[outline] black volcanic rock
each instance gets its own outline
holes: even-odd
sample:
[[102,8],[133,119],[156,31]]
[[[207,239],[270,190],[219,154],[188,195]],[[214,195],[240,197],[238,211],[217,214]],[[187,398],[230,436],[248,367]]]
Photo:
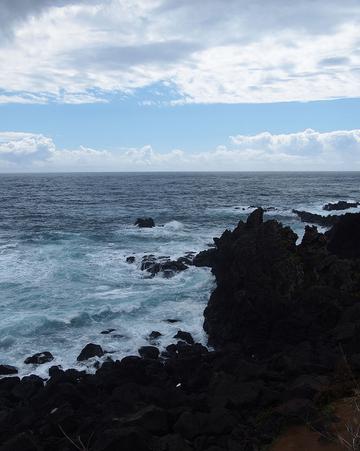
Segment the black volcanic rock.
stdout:
[[213,271],[216,277],[217,287],[212,294],[208,305],[204,313],[205,318],[204,327],[208,333],[210,344],[222,346],[228,343],[236,343],[242,347],[243,352],[257,356],[269,355],[283,349],[285,342],[289,347],[310,339],[317,340],[321,337],[332,336],[332,330],[338,323],[345,305],[353,303],[357,292],[357,286],[360,272],[355,271],[350,262],[339,260],[335,254],[346,257],[359,255],[360,232],[360,214],[341,217],[331,231],[326,235],[319,233],[315,227],[307,227],[301,245],[296,246],[297,235],[288,228],[273,220],[263,222],[261,209],[257,209],[249,216],[246,223],[240,222],[233,232],[227,231],[215,242],[217,247]]
[[193,265],[199,267],[212,267],[215,263],[216,253],[216,249],[212,248],[200,252],[194,257],[193,261]]
[[[159,349],[148,346],[139,349],[140,356],[128,356],[119,361],[106,360],[93,375],[73,369],[50,368],[47,383],[37,376],[20,378],[15,376],[0,378],[0,450],[41,450],[62,451],[78,448],[99,451],[118,449],[125,451],[180,451],[250,450],[267,448],[288,424],[310,422],[313,427],[328,420],[323,414],[323,406],[332,400],[353,394],[354,381],[360,377],[360,259],[348,249],[357,249],[358,219],[342,217],[334,228],[325,234],[319,232],[315,226],[307,226],[301,244],[296,246],[296,234],[276,221],[263,221],[263,211],[259,208],[244,222],[240,222],[234,231],[225,231],[221,237],[214,240],[216,247],[210,263],[217,284],[205,313],[205,323],[213,348],[208,349],[200,343],[192,343],[184,333],[177,335],[179,341],[166,347],[159,359]],[[89,344],[86,348],[86,358],[103,352],[99,345]],[[165,321],[173,323],[178,321],[175,316]]]
[[155,226],[155,224],[154,220],[150,217],[148,218],[137,218],[137,219],[134,224],[140,228],[151,228]]
[[337,223],[339,219],[339,215],[332,215],[324,216],[304,211],[301,211],[293,209],[293,213],[297,214],[302,222],[313,224],[316,224],[325,227],[330,227]]
[[149,340],[155,340],[160,337],[163,336],[161,335],[163,334],[158,331],[152,331],[149,335]]
[[324,205],[323,208],[323,209],[327,211],[340,210],[345,210],[351,208],[356,208],[360,205],[358,204],[360,203],[356,202],[339,201],[335,203],[329,203]]
[[135,261],[135,256],[129,256],[126,258],[126,262],[130,264],[134,263]]
[[87,360],[93,357],[102,357],[104,354],[104,352],[100,345],[89,343],[82,350],[77,358],[77,361],[82,361]]
[[142,346],[138,351],[140,356],[144,358],[157,360],[156,359],[159,357],[159,351],[157,347],[153,346]]
[[9,365],[0,365],[0,375],[13,375],[18,373],[18,371],[16,367]]
[[341,217],[341,218],[338,222],[327,234],[329,240],[328,247],[329,251],[343,258],[360,258],[360,213],[353,214],[347,213]]
[[189,332],[181,331],[181,330],[177,332],[177,334],[172,338],[175,338],[184,341],[189,344],[194,344],[194,340],[192,336]]
[[52,361],[54,358],[52,354],[48,351],[44,351],[44,352],[37,353],[25,359],[24,363],[27,364],[43,364]]
[[216,242],[217,249],[216,264],[213,268],[217,283],[217,287],[212,294],[208,305],[204,312],[205,318],[204,328],[208,332],[210,344],[223,344],[227,342],[241,342],[247,347],[265,351],[269,338],[273,332],[274,325],[284,318],[288,310],[292,309],[292,296],[301,284],[303,276],[303,270],[300,259],[296,254],[296,243],[297,235],[290,229],[273,220],[263,223],[263,209],[256,209],[248,218],[246,223],[240,221],[234,232],[226,231]]
[[149,273],[153,277],[160,273],[167,278],[173,277],[177,273],[185,270],[189,267],[184,263],[184,257],[180,257],[180,258],[176,260],[172,260],[168,257],[159,257],[157,258],[153,255],[145,255],[142,260],[141,267],[140,269]]

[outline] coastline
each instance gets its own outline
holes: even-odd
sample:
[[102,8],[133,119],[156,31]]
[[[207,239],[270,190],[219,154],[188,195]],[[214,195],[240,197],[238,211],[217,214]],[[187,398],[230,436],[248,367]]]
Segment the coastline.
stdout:
[[205,311],[205,327],[214,350],[210,351],[200,344],[191,342],[189,337],[169,346],[160,360],[154,353],[126,357],[120,361],[107,361],[94,374],[52,367],[46,385],[39,376],[7,377],[0,380],[0,397],[2,408],[0,420],[0,450],[70,450],[74,449],[134,451],[251,450],[270,445],[288,424],[309,422],[325,428],[332,422],[321,411],[328,401],[350,394],[354,388],[353,377],[360,368],[358,340],[360,258],[358,229],[360,214],[344,214],[328,233],[318,233],[315,227],[307,226],[301,244],[297,245],[295,233],[275,220],[263,221],[263,209],[256,209],[245,222],[240,221],[234,232],[226,231],[215,242],[216,247],[197,255],[197,264],[211,267],[217,283]]

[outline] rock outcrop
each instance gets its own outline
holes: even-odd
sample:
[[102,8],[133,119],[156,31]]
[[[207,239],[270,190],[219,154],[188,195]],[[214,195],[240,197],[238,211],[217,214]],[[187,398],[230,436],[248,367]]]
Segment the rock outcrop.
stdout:
[[[269,356],[284,349],[284,342],[288,346],[298,345],[307,340],[324,342],[331,339],[345,309],[356,301],[359,288],[359,267],[352,261],[344,261],[337,257],[355,257],[359,251],[359,232],[360,215],[344,215],[327,235],[318,233],[316,227],[306,227],[305,234],[301,244],[296,246],[297,235],[290,229],[273,220],[264,222],[262,209],[257,209],[248,218],[246,223],[240,221],[234,232],[226,231],[220,238],[215,240],[216,248],[215,263],[212,268],[216,278],[217,287],[212,294],[204,314],[205,318],[204,328],[208,332],[210,344],[222,346],[228,343],[240,345],[246,355]],[[349,242],[354,244],[350,250]]]
[[339,201],[335,203],[329,203],[324,205],[323,208],[323,209],[327,211],[340,210],[344,210],[352,208],[356,208],[360,205],[358,204],[360,203],[356,202]]
[[139,227],[140,228],[150,228],[155,227],[155,223],[153,219],[154,218],[148,217],[150,218],[137,218],[134,224],[134,225]]
[[340,217],[340,216],[336,215],[332,215],[324,216],[304,211],[296,210],[294,208],[293,213],[297,214],[301,221],[306,223],[319,225],[323,227],[330,227],[336,224]]
[[[140,347],[138,356],[128,356],[119,361],[107,360],[94,375],[72,369],[64,371],[56,366],[51,367],[47,382],[37,376],[0,378],[0,451],[21,450],[32,451],[86,449],[97,451],[250,451],[267,448],[286,425],[301,422],[323,430],[331,419],[324,414],[323,406],[336,397],[349,395],[360,372],[360,300],[359,215],[342,216],[335,227],[324,235],[315,228],[307,225],[301,245],[296,245],[297,236],[292,230],[273,220],[264,222],[262,209],[257,209],[231,232],[227,230],[215,241],[215,248],[198,258],[199,265],[211,265],[217,284],[205,312],[205,325],[213,351],[194,341],[189,333],[180,330],[175,336],[180,341],[169,345],[160,355],[157,346]],[[104,353],[98,345],[89,344],[82,352],[84,359]],[[148,339],[157,339],[161,334],[153,330]],[[168,323],[177,323],[178,319],[167,319]]]

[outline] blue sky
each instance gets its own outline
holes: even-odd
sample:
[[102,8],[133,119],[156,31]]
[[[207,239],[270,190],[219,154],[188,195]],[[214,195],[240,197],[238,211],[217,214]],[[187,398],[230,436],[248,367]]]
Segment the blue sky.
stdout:
[[324,9],[324,0],[301,0],[295,3],[284,0],[226,0],[17,0],[2,0],[0,9],[0,172],[34,171],[145,170],[360,170],[360,5],[358,0],[328,0]]
[[239,134],[254,135],[265,130],[275,134],[295,132],[311,128],[324,132],[335,130],[350,130],[360,128],[360,99],[350,99],[329,101],[273,103],[265,104],[220,104],[208,105],[150,106],[139,105],[138,101],[133,99],[122,100],[116,99],[107,104],[66,105],[62,104],[38,105],[0,105],[1,127],[2,131],[32,132],[52,136],[58,146],[68,148],[77,147],[81,145],[92,147],[114,149],[121,147],[139,147],[149,144],[163,153],[173,148],[183,148],[190,152],[204,151],[225,143],[229,136]]

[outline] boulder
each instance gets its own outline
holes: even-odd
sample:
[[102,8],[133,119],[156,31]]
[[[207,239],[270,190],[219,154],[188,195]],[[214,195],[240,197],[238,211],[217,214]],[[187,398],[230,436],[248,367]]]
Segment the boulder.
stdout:
[[155,226],[155,224],[154,220],[150,217],[146,218],[137,218],[137,219],[134,224],[134,225],[139,227],[140,228],[151,228]]
[[184,341],[189,344],[194,344],[194,340],[192,336],[189,332],[181,331],[181,330],[177,332],[177,334],[172,338],[175,338]]
[[18,372],[17,368],[13,366],[9,365],[0,365],[0,375],[10,375],[17,374]]
[[43,364],[52,361],[54,358],[52,354],[48,351],[44,351],[44,352],[37,353],[25,359],[24,363],[27,364]]
[[158,331],[152,331],[149,335],[149,340],[155,340],[163,335]]
[[154,359],[154,360],[158,359],[159,355],[159,350],[157,347],[153,346],[142,346],[139,350],[139,355],[143,358],[150,359]]
[[126,258],[126,262],[130,264],[134,263],[135,261],[135,256],[129,256]]
[[104,352],[100,345],[89,343],[82,350],[77,358],[77,361],[84,361],[89,359],[93,357],[102,357],[104,354]]

